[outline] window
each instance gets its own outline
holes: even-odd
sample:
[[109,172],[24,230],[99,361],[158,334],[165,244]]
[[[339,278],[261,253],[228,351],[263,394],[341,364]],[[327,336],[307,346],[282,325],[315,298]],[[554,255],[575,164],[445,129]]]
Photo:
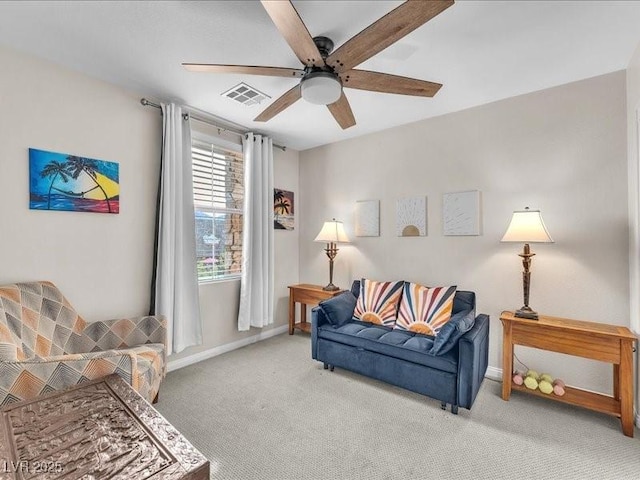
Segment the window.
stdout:
[[194,138],[192,142],[193,181],[195,213],[197,270],[199,282],[235,278],[240,277],[242,260],[242,233],[244,190],[243,167],[243,157],[241,153],[225,149]]

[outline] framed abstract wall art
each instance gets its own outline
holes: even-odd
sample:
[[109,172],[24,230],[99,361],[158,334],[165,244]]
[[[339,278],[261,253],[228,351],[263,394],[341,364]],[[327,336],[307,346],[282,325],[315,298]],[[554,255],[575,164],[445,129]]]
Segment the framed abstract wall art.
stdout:
[[355,220],[355,235],[359,237],[375,237],[380,236],[379,229],[379,200],[370,200],[366,201],[356,201]]
[[459,192],[447,193],[443,194],[443,232],[445,236],[475,236],[480,235],[480,192],[476,190]]
[[274,188],[274,229],[290,230],[294,230],[294,193],[290,191]]
[[420,196],[418,197],[407,197],[398,199],[396,203],[396,228],[397,236],[405,237],[410,236],[427,236],[427,200],[426,196]]
[[68,154],[47,151],[29,148],[30,209],[104,213],[119,214],[119,163],[94,159]]

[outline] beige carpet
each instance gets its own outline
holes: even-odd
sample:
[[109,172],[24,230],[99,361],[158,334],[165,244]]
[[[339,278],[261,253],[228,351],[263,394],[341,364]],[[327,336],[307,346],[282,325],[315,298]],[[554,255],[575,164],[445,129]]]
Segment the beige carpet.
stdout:
[[633,439],[622,436],[619,419],[515,392],[508,403],[500,399],[500,383],[486,379],[471,412],[461,408],[458,416],[440,409],[440,402],[339,369],[331,373],[310,358],[309,335],[298,333],[292,337],[285,334],[170,373],[161,389],[158,410],[210,460],[214,479],[255,479],[274,480],[297,479],[560,479],[640,479],[640,431]]

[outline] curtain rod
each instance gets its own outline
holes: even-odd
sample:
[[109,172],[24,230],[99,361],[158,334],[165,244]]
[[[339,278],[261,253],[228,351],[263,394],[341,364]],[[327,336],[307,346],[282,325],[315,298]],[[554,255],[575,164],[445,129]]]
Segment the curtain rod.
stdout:
[[[243,136],[248,132],[244,132],[237,130],[231,129],[228,127],[219,125],[215,123],[211,120],[199,115],[189,111],[188,115],[192,118],[196,120],[216,127],[220,130],[241,136]],[[156,108],[161,109],[161,105],[154,103],[150,101],[145,98],[141,98],[140,103],[144,106],[150,106]],[[282,146],[274,143],[273,146],[282,150],[286,152],[286,146]]]

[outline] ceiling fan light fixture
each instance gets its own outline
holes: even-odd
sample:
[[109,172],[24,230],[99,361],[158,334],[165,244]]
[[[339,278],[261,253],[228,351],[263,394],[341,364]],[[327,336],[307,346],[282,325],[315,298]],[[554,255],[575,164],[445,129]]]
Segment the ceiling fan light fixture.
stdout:
[[328,72],[311,72],[304,77],[301,82],[301,97],[310,103],[320,105],[328,105],[334,103],[341,97],[342,91],[342,85],[338,76]]

